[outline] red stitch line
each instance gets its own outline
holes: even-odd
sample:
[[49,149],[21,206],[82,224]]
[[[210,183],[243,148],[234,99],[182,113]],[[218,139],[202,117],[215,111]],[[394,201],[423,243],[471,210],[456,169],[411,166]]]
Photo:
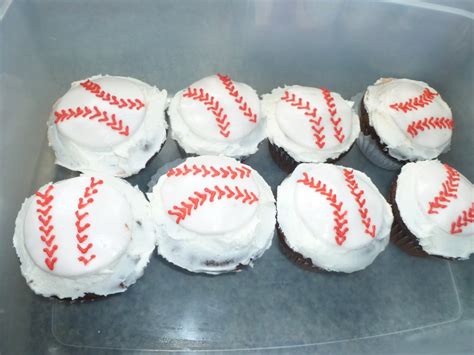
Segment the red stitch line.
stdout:
[[259,199],[254,192],[245,189],[241,190],[238,186],[231,187],[227,185],[220,187],[216,185],[213,187],[206,187],[202,192],[196,191],[186,200],[168,210],[168,214],[176,217],[176,223],[178,224],[187,217],[191,215],[192,211],[203,205],[207,201],[213,203],[217,195],[218,201],[224,197],[228,199],[233,199],[249,205],[259,201]]
[[451,201],[457,198],[457,191],[459,186],[460,174],[453,168],[446,164],[443,164],[445,169],[447,173],[447,178],[442,184],[441,190],[439,191],[438,195],[434,197],[433,201],[429,202],[428,214],[438,214],[438,210],[446,208]]
[[245,178],[250,177],[251,170],[243,165],[234,167],[231,166],[221,167],[218,169],[212,166],[211,167],[203,165],[198,167],[195,163],[191,168],[186,164],[185,164],[178,167],[170,169],[167,173],[167,177],[174,176],[185,176],[191,174],[194,176],[199,175],[205,177],[210,174],[212,169],[212,177],[216,177],[219,176],[223,178],[230,178],[233,180],[239,177],[242,179]]
[[334,210],[333,212],[334,220],[335,240],[338,245],[342,245],[345,241],[347,239],[346,235],[349,230],[347,226],[348,222],[346,218],[348,212],[343,210],[343,203],[337,201],[337,196],[332,190],[327,188],[326,184],[325,184],[320,181],[315,182],[313,177],[310,178],[305,171],[303,174],[304,179],[297,180],[298,183],[302,183],[317,192],[324,196]]
[[128,98],[126,99],[122,98],[118,98],[118,97],[102,90],[100,85],[88,79],[80,84],[83,88],[102,100],[103,101],[107,102],[111,105],[116,105],[120,108],[124,108],[140,110],[145,107],[144,103],[140,99],[136,98],[132,99]]
[[413,137],[417,136],[420,131],[435,129],[454,129],[454,120],[449,118],[443,117],[426,117],[426,118],[414,121],[408,125],[406,131]]
[[364,190],[360,189],[356,181],[353,171],[348,169],[343,169],[344,178],[351,193],[355,198],[355,200],[358,206],[358,210],[361,217],[361,221],[365,228],[365,233],[374,238],[376,234],[376,227],[374,223],[373,225],[371,219],[369,216],[368,209],[365,207],[366,201],[364,194],[365,194]]
[[297,108],[297,109],[305,111],[304,114],[311,117],[308,121],[312,124],[311,127],[313,131],[313,136],[315,139],[315,143],[321,150],[325,145],[325,135],[323,134],[324,130],[324,126],[321,125],[322,117],[317,118],[317,109],[311,107],[308,100],[304,105],[302,98],[297,97],[294,93],[290,94],[287,90],[281,98],[281,100],[288,103],[292,106]]
[[115,114],[110,115],[105,111],[99,110],[97,106],[93,106],[92,110],[88,105],[83,107],[77,107],[76,109],[70,108],[59,111],[53,112],[56,117],[54,123],[56,124],[60,123],[66,120],[70,120],[72,118],[87,118],[91,120],[97,119],[97,121],[104,124],[114,130],[120,135],[129,136],[129,126],[123,124],[123,120],[117,119]]
[[463,231],[463,227],[466,227],[469,223],[473,223],[474,221],[474,202],[473,202],[468,210],[464,210],[456,219],[451,225],[451,234],[455,234],[460,233]]
[[329,112],[331,117],[330,120],[333,125],[334,135],[335,138],[341,143],[345,140],[345,136],[342,132],[344,127],[340,126],[341,122],[342,121],[340,117],[336,118],[337,113],[337,109],[333,98],[330,91],[324,88],[322,88],[322,93],[324,98]]
[[227,138],[230,133],[229,129],[230,123],[227,119],[227,114],[224,113],[223,109],[220,105],[219,101],[212,96],[201,88],[198,89],[189,87],[182,97],[187,97],[193,100],[199,101],[203,103],[207,108],[207,110],[212,112],[218,125],[220,134]]
[[81,262],[86,266],[86,265],[97,256],[93,254],[88,257],[85,256],[93,246],[93,243],[84,244],[87,240],[89,236],[83,233],[90,229],[91,224],[84,221],[88,216],[90,214],[84,209],[95,201],[94,200],[93,196],[98,193],[97,187],[102,184],[103,184],[103,180],[97,179],[91,176],[90,183],[84,190],[82,197],[79,198],[78,202],[78,206],[75,212],[76,221],[75,224],[76,230],[77,248],[82,255],[77,258]]
[[231,96],[234,97],[234,101],[239,105],[239,110],[243,112],[244,116],[248,117],[249,121],[253,123],[257,123],[257,115],[253,113],[252,109],[239,93],[230,77],[220,74],[216,74],[225,87]]
[[55,198],[52,194],[54,187],[51,183],[44,192],[36,192],[35,195],[39,198],[35,201],[38,206],[36,211],[38,214],[38,219],[40,224],[39,229],[41,235],[41,239],[46,246],[43,251],[46,255],[44,261],[47,267],[52,271],[57,261],[57,257],[53,256],[58,249],[58,245],[53,243],[56,236],[52,233],[54,229],[51,212],[52,208],[52,202]]
[[430,88],[425,88],[422,93],[422,94],[416,97],[410,99],[404,102],[400,102],[389,105],[391,108],[397,111],[402,111],[406,114],[408,111],[417,110],[426,106],[427,106],[433,102],[435,97],[439,95],[437,92],[433,92],[428,89]]

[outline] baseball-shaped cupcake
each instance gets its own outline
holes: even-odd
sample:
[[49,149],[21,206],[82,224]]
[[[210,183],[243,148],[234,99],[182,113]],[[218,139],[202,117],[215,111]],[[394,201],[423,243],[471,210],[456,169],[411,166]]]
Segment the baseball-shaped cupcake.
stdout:
[[29,286],[35,293],[45,296],[74,299],[86,297],[104,296],[125,291],[131,285],[142,275],[156,244],[156,237],[149,204],[141,192],[122,180],[112,177],[82,175],[75,178],[45,185],[34,195],[25,200],[17,217],[13,242],[21,263],[21,271]]
[[173,137],[185,153],[201,155],[209,154],[222,155],[238,158],[244,157],[256,152],[258,145],[265,137],[263,119],[260,113],[260,103],[257,93],[248,85],[234,81],[228,76],[218,74],[201,79],[175,95],[171,102],[168,110]]
[[212,274],[238,270],[259,257],[270,247],[274,232],[275,220],[275,208],[274,199],[271,189],[259,174],[250,167],[228,157],[208,156],[201,156],[188,159],[162,176],[149,195],[154,218],[158,227],[158,253],[170,262],[190,271]]
[[149,159],[160,150],[166,138],[167,125],[163,115],[166,107],[167,93],[135,79],[123,77],[105,76],[95,76],[88,79],[72,83],[69,91],[54,104],[48,124],[48,132],[49,142],[56,155],[56,163],[72,170],[97,172],[122,177],[133,175],[143,168]]
[[306,268],[349,273],[363,269],[372,263],[379,253],[383,252],[389,241],[389,233],[393,218],[390,207],[371,180],[362,172],[345,167],[328,164],[301,164],[294,171],[278,188],[277,201],[277,210],[278,230],[281,248],[289,258]]
[[262,109],[267,119],[267,133],[270,145],[270,151],[274,160],[284,171],[291,172],[299,163],[306,162],[319,163],[335,161],[350,149],[360,132],[358,115],[352,109],[353,103],[345,100],[337,93],[324,89],[299,86],[295,85],[275,89],[269,94],[263,95]]
[[361,104],[361,125],[362,133],[358,141],[359,146],[368,159],[380,167],[391,170],[397,170],[407,161],[427,160],[432,159],[449,150],[454,123],[451,110],[439,93],[424,82],[406,79],[381,78],[373,85],[368,87]]
[[437,160],[405,164],[391,189],[390,198],[395,218],[391,234],[391,240],[411,255],[422,256],[429,254],[447,258],[466,259],[474,252],[474,186],[469,180],[452,167]]

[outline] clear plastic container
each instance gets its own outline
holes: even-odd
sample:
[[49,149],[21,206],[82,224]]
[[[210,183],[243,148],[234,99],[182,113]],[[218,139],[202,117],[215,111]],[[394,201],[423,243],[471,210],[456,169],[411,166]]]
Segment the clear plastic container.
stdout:
[[[250,268],[238,273],[214,277],[183,272],[154,255],[142,279],[123,294],[88,303],[66,303],[33,295],[22,278],[11,240],[15,216],[24,198],[48,181],[77,175],[54,165],[54,156],[46,141],[46,122],[52,103],[68,89],[70,82],[100,73],[135,77],[173,93],[200,78],[216,72],[228,73],[236,80],[248,83],[261,94],[286,83],[330,88],[348,99],[382,76],[405,77],[426,81],[439,90],[452,109],[456,124],[451,152],[440,156],[474,182],[474,152],[473,25],[472,1],[426,3],[402,1],[186,1],[14,1],[0,22],[0,264],[0,353],[56,353],[133,351],[190,350],[276,351],[283,353],[387,353],[408,352],[445,353],[474,351],[472,337],[474,331],[473,260],[460,262],[410,257],[391,245],[366,270],[348,275],[308,272],[297,267],[282,255],[275,240],[270,250]],[[365,171],[385,195],[395,173],[381,169],[368,162],[355,147],[338,163]],[[286,176],[272,161],[265,142],[258,153],[246,160],[275,188]],[[153,158],[144,171],[128,180],[146,190],[149,179],[162,165],[179,157],[175,143],[169,138],[161,153]]]

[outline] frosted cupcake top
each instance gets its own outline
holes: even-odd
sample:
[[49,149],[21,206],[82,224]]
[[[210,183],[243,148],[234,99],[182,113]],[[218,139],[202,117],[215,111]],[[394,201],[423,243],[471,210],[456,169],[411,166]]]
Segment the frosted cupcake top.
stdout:
[[102,172],[121,177],[132,175],[144,167],[149,158],[157,152],[166,138],[166,124],[164,117],[167,93],[135,79],[122,77],[106,76],[95,76],[84,80],[72,83],[69,91],[54,104],[49,123],[48,137],[56,155],[57,163],[73,170]]
[[251,154],[255,152],[259,143],[265,138],[262,115],[260,111],[260,101],[256,92],[248,85],[234,81],[228,76],[218,74],[201,79],[185,89],[178,92],[171,101],[169,112],[172,129],[172,136],[184,149],[187,153],[224,155],[234,157],[238,157]]
[[61,298],[77,298],[89,293],[104,295],[123,291],[141,275],[156,242],[150,207],[143,194],[124,181],[112,177],[82,176],[43,186],[31,197],[26,200],[18,216],[14,239],[14,243],[22,264],[22,273],[36,292],[45,295],[55,295]]
[[264,113],[267,117],[267,132],[269,141],[282,148],[294,159],[299,162],[324,162],[329,159],[335,159],[348,150],[354,142],[360,131],[358,115],[352,110],[353,103],[345,100],[338,94],[325,89],[306,87],[294,85],[275,89],[269,94],[263,95],[262,107]]
[[275,211],[274,198],[270,188],[259,174],[250,167],[231,158],[214,156],[201,156],[188,159],[162,176],[149,195],[155,220],[159,228],[158,239],[158,252],[169,261],[190,271],[215,274],[227,271],[234,271],[239,264],[246,265],[259,256],[270,246],[273,235],[275,222]]
[[352,272],[363,269],[373,262],[375,258],[388,245],[390,228],[393,219],[390,207],[369,178],[360,171],[330,164],[300,164],[295,170],[278,188],[277,210],[279,226],[284,233],[286,242],[291,249],[312,260],[313,264],[326,270],[346,272]]
[[468,258],[474,251],[474,187],[472,183],[455,169],[447,164],[443,164],[437,160],[405,164],[397,180],[396,201],[401,216],[406,226],[418,239],[421,246],[426,253],[455,258]]
[[382,143],[386,145],[390,155],[400,160],[424,160],[436,158],[440,154],[449,150],[454,122],[450,108],[436,91],[424,82],[406,79],[381,78],[373,85],[368,87],[364,97],[364,105],[368,114],[370,125],[374,128]]

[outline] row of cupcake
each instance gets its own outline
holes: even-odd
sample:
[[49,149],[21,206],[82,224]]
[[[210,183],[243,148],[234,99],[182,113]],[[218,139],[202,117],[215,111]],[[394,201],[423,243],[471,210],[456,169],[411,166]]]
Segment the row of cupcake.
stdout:
[[[364,269],[386,248],[390,231],[394,242],[414,255],[432,254],[450,258],[467,258],[474,250],[474,212],[472,184],[454,169],[435,160],[405,165],[389,196],[393,211],[366,175],[353,169],[322,163],[334,161],[349,150],[358,136],[360,148],[377,164],[388,168],[399,167],[401,161],[432,158],[449,147],[452,123],[434,119],[419,127],[410,112],[437,114],[451,115],[449,108],[434,90],[422,83],[404,80],[381,80],[368,89],[361,104],[361,136],[358,117],[351,102],[328,90],[295,86],[276,89],[262,99],[262,115],[257,94],[247,85],[233,82],[228,76],[218,75],[203,79],[175,95],[168,109],[172,135],[185,154],[214,154],[189,159],[166,172],[152,187],[148,202],[141,192],[114,176],[124,177],[138,172],[165,142],[167,126],[164,113],[168,105],[166,93],[134,79],[118,77],[95,77],[73,84],[70,90],[54,104],[47,134],[59,164],[89,174],[45,186],[24,202],[17,217],[14,244],[21,262],[22,272],[31,288],[40,294],[71,299],[122,292],[141,276],[156,245],[159,254],[171,262],[189,271],[215,274],[237,270],[250,264],[270,247],[276,224],[282,249],[292,260],[313,269],[348,272]],[[224,155],[242,158],[256,151],[260,142],[268,135],[272,156],[279,166],[292,173],[278,188],[277,208],[269,186],[254,169]],[[413,141],[385,138],[396,120],[398,129],[393,135],[400,137],[404,128]],[[428,172],[429,180],[419,177]],[[410,203],[414,195],[419,204]]]
[[54,104],[49,123],[48,135],[50,144],[55,151],[57,164],[79,171],[96,171],[120,177],[126,177],[137,173],[164,144],[168,126],[164,117],[167,108],[172,135],[185,155],[223,155],[240,159],[256,152],[261,141],[268,137],[272,157],[284,169],[290,172],[300,163],[314,163],[333,162],[349,151],[356,139],[363,153],[374,163],[386,169],[399,169],[404,162],[433,159],[449,148],[454,125],[451,110],[438,93],[425,83],[406,79],[381,79],[367,89],[360,105],[360,120],[352,102],[329,90],[295,85],[275,89],[260,100],[255,90],[246,84],[235,82],[228,76],[218,74],[199,80],[177,93],[168,105],[167,92],[130,78],[106,76],[95,76],[72,84],[70,90]]
[[152,179],[148,202],[143,193],[121,179],[107,175],[86,175],[46,185],[23,203],[16,221],[14,245],[21,262],[21,270],[30,287],[38,294],[72,299],[103,296],[124,291],[142,275],[156,246],[159,254],[172,263],[188,271],[215,274],[239,270],[255,261],[270,247],[276,226],[282,251],[291,259],[305,268],[349,273],[365,269],[385,248],[390,240],[412,255],[433,255],[453,259],[467,259],[474,250],[474,186],[454,168],[435,160],[406,164],[395,181],[390,196],[391,207],[367,175],[351,168],[325,163],[300,165],[279,185],[276,204],[271,189],[256,170],[232,158],[220,156],[201,156],[189,158],[168,170],[156,180]]

